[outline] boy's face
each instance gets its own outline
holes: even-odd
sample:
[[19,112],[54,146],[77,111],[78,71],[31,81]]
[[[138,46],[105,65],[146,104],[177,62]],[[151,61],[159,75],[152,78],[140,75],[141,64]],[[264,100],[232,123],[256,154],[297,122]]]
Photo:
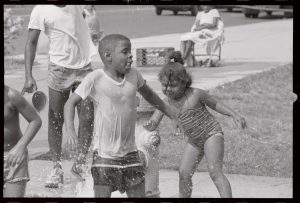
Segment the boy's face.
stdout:
[[168,98],[175,99],[181,98],[184,94],[186,86],[184,83],[177,80],[169,80],[166,76],[162,78],[161,83],[161,87],[163,92]]
[[130,41],[126,40],[122,40],[118,42],[117,41],[115,49],[112,53],[112,66],[118,75],[119,74],[124,74],[128,73],[131,68],[131,65],[133,61],[132,58],[131,49],[131,45]]

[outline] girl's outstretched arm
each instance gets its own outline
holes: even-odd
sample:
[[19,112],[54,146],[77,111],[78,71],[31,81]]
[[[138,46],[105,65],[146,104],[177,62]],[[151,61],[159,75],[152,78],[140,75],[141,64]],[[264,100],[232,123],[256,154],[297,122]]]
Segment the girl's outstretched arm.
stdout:
[[164,115],[161,111],[157,110],[155,110],[155,111],[149,120],[149,121],[146,122],[143,126],[146,130],[150,131],[154,131],[158,126],[162,119]]
[[234,122],[236,125],[241,127],[242,128],[246,128],[247,125],[245,119],[236,112],[224,104],[218,101],[210,95],[203,90],[199,90],[198,92],[200,101],[212,109],[219,113],[232,117]]

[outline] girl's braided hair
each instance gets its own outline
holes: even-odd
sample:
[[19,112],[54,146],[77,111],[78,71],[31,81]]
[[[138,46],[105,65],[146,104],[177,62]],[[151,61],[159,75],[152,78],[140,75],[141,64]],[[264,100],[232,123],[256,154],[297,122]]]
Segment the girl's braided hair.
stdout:
[[169,81],[179,81],[183,83],[185,83],[187,88],[191,86],[192,82],[192,79],[189,73],[188,73],[183,65],[184,65],[184,61],[182,58],[181,52],[179,51],[173,51],[170,55],[169,57],[170,61],[161,69],[158,75],[159,81],[162,81],[164,77],[165,78],[168,78]]

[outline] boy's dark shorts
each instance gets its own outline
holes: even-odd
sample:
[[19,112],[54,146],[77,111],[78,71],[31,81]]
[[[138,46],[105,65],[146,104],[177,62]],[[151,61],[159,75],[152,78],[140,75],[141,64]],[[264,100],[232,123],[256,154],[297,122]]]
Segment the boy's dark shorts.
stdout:
[[94,181],[94,185],[102,185],[111,186],[113,191],[119,190],[122,194],[123,193],[130,188],[144,181],[145,181],[144,167],[141,162],[138,152],[131,152],[125,155],[124,157],[116,159],[111,159],[100,157],[97,152],[94,152],[93,157],[93,162],[92,166],[91,171]]

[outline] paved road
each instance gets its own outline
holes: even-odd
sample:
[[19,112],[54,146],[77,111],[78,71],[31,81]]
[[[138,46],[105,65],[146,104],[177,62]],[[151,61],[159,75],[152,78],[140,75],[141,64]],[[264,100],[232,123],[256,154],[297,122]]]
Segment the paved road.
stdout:
[[[101,29],[104,30],[105,34],[114,33],[121,33],[131,38],[136,38],[175,33],[182,33],[189,30],[195,18],[188,13],[183,12],[176,16],[173,15],[171,11],[164,11],[160,17],[155,14],[154,6],[146,6],[138,5],[134,6],[122,5],[97,5],[97,14],[99,17],[101,24]],[[226,27],[250,24],[261,22],[265,22],[277,20],[281,20],[282,16],[273,15],[272,17],[263,17],[256,19],[245,18],[241,12],[225,12],[225,10],[221,10],[221,15]],[[29,19],[29,16],[33,6],[31,5],[27,5],[25,6],[12,8],[13,15],[21,15],[24,19],[24,29],[20,37],[13,42],[13,43],[16,48],[12,53],[19,54],[23,54],[27,35],[26,31]]]

